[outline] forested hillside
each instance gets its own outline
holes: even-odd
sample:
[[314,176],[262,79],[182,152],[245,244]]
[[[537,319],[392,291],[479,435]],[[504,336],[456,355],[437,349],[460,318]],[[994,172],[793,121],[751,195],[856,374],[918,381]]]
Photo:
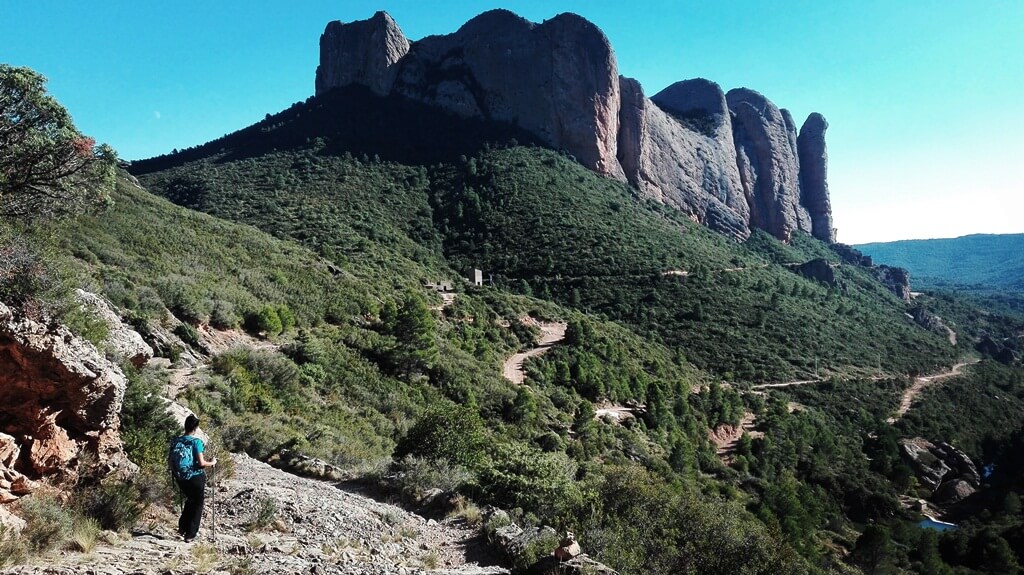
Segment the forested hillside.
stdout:
[[877,262],[907,268],[919,281],[929,284],[947,284],[965,286],[983,286],[993,289],[1007,289],[1015,291],[1024,291],[1024,234],[990,235],[979,234],[945,239],[907,240],[892,242],[864,244],[857,246],[862,252],[873,257]]

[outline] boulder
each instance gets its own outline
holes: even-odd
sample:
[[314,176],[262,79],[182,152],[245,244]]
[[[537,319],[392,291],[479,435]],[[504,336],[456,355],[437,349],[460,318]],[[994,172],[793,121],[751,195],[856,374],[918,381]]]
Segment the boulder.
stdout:
[[943,483],[934,493],[933,498],[937,503],[946,504],[956,503],[971,496],[976,492],[976,488],[966,481],[961,479],[955,479]]
[[906,269],[884,265],[877,265],[872,270],[876,278],[892,292],[897,297],[906,302],[911,302],[911,290],[909,278],[909,273]]
[[910,464],[921,484],[932,491],[934,500],[941,503],[949,503],[958,501],[972,494],[981,485],[981,478],[973,461],[961,450],[945,442],[935,444],[917,436],[917,438],[899,440],[904,455]]
[[83,454],[96,465],[96,470],[102,474],[118,471],[129,474],[137,470],[124,453],[119,434],[121,406],[127,382],[121,370],[101,355],[93,345],[73,335],[63,326],[34,320],[0,302],[0,423],[6,434],[0,440],[6,461],[15,460],[11,470],[34,479],[44,478],[57,482],[75,480]]
[[544,557],[526,572],[538,575],[545,575],[551,573],[557,573],[561,575],[618,575],[618,572],[583,553],[570,559],[562,561],[553,556]]
[[554,551],[554,557],[560,561],[567,561],[576,557],[582,554],[582,550],[578,542],[576,541],[575,536],[572,532],[567,532],[565,537],[561,541],[559,545]]
[[20,447],[13,436],[0,432],[0,469],[5,468],[13,468],[20,456]]
[[797,144],[800,169],[799,173],[802,197],[801,201],[806,208],[811,218],[813,236],[825,242],[835,242],[835,230],[833,226],[832,213],[827,178],[827,147],[825,141],[825,133],[829,125],[820,113],[811,113],[800,128]]
[[944,461],[951,469],[957,477],[966,481],[975,488],[980,486],[981,482],[981,477],[973,461],[961,450],[945,442],[940,442],[931,448],[932,453]]
[[13,514],[4,507],[5,506],[0,505],[0,527],[17,532],[19,532],[25,528],[27,522]]
[[320,459],[306,455],[290,449],[281,448],[266,461],[273,466],[299,476],[338,482],[349,479],[352,477],[339,468]]
[[73,296],[83,308],[89,309],[106,323],[110,330],[103,344],[109,351],[115,362],[128,361],[136,367],[141,367],[154,356],[154,351],[143,339],[141,335],[124,324],[120,316],[116,313],[111,305],[98,295],[76,289]]
[[935,447],[932,443],[920,438],[900,441],[903,454],[910,464],[921,484],[934,493],[945,477],[950,471],[950,467],[943,461],[932,453],[930,448]]
[[835,276],[833,265],[827,260],[821,258],[817,258],[796,266],[796,272],[805,277],[832,287],[836,287],[838,283]]

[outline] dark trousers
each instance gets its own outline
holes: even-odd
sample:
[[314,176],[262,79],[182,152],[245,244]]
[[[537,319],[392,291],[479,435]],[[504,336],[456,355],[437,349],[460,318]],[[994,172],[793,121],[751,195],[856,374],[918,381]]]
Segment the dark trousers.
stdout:
[[185,498],[184,507],[178,523],[178,532],[188,539],[192,539],[196,537],[199,531],[204,503],[206,478],[205,473],[201,473],[187,480],[175,479]]

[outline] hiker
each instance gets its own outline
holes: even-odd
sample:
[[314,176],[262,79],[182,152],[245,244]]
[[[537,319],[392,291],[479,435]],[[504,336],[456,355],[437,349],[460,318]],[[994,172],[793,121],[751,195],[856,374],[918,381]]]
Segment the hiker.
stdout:
[[189,415],[184,422],[184,435],[175,438],[171,445],[168,457],[169,466],[175,481],[185,497],[184,507],[178,523],[178,534],[183,536],[186,543],[191,542],[198,535],[204,502],[206,477],[204,468],[216,466],[217,459],[207,460],[204,455],[204,441],[194,435],[199,425],[199,419],[194,415]]

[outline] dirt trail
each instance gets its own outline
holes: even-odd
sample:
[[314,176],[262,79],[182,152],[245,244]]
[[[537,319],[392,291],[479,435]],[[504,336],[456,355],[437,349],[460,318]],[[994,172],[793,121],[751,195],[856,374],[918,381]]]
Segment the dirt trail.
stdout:
[[715,428],[710,434],[711,441],[716,445],[716,454],[728,464],[731,460],[739,441],[744,433],[748,434],[753,438],[763,437],[765,433],[753,430],[756,424],[756,418],[754,414],[750,412],[746,412],[743,417],[738,426],[726,425],[721,425]]
[[524,362],[529,358],[541,355],[546,352],[553,346],[564,339],[567,326],[566,322],[538,322],[541,333],[535,347],[529,350],[512,355],[503,364],[503,377],[516,384],[522,384],[525,379]]
[[890,424],[894,423],[904,416],[910,409],[915,399],[928,387],[940,380],[959,375],[962,373],[962,368],[976,363],[980,360],[975,360],[968,362],[962,362],[953,366],[950,370],[933,375],[920,377],[915,378],[913,383],[902,395],[899,408],[895,415],[886,420]]
[[752,385],[750,389],[757,390],[780,388],[809,384],[820,383],[826,380],[821,379],[811,379],[809,380],[799,380],[784,382]]

